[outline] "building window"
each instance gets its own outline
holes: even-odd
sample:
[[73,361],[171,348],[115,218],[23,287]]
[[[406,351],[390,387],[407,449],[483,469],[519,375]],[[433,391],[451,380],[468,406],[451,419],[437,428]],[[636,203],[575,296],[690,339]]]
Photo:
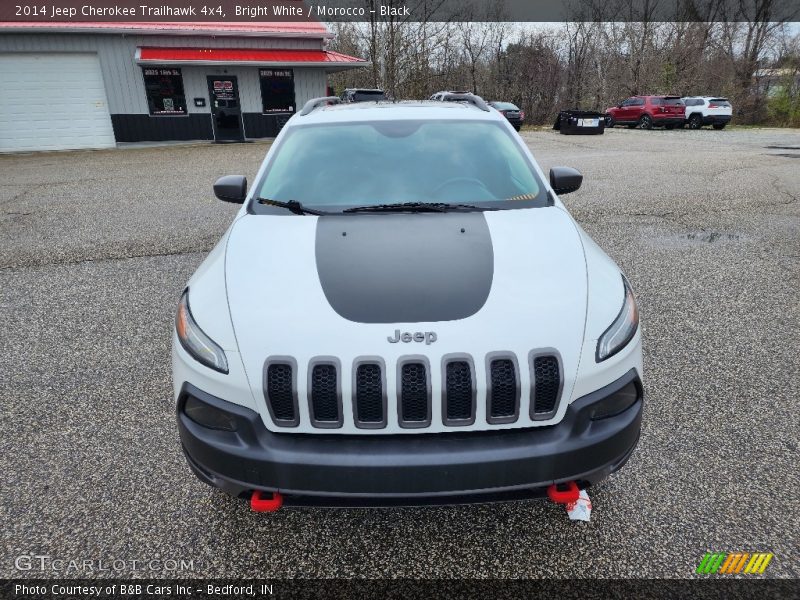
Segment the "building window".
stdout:
[[171,68],[144,68],[144,79],[150,115],[183,115],[187,114],[186,102],[182,78],[181,69]]
[[295,101],[293,75],[293,71],[289,69],[260,69],[260,77],[262,97],[262,109],[263,113],[272,113],[295,112]]

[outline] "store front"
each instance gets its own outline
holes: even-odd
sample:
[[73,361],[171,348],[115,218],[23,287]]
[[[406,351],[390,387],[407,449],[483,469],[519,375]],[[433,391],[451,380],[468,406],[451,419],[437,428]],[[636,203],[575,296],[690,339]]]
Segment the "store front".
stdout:
[[[262,23],[258,24],[216,23],[109,23],[85,24],[0,23],[0,74],[12,93],[24,96],[34,80],[45,103],[39,103],[41,115],[33,118],[7,110],[0,118],[0,151],[108,147],[120,142],[187,140],[208,140],[232,142],[276,136],[285,122],[310,98],[326,95],[328,73],[368,65],[367,61],[323,49],[331,34],[319,23]],[[69,115],[82,115],[78,123]]]

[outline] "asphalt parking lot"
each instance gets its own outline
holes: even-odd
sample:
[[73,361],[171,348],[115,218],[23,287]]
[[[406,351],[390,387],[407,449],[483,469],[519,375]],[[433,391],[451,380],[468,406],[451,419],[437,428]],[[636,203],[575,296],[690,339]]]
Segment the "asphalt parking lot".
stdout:
[[[800,130],[650,131],[615,129],[602,136],[562,136],[548,130],[522,133],[544,169],[560,164],[578,168],[585,176],[583,189],[563,199],[582,226],[625,270],[638,297],[645,337],[646,405],[641,444],[626,467],[591,493],[594,507],[591,523],[570,523],[561,507],[542,501],[475,506],[395,509],[290,509],[262,515],[197,481],[184,463],[174,422],[170,376],[169,342],[175,306],[185,282],[229,224],[237,208],[212,199],[211,184],[219,174],[240,173],[252,178],[269,144],[172,146],[140,149],[0,156],[0,402],[0,517],[3,523],[0,577],[41,576],[39,571],[18,572],[13,563],[20,554],[44,554],[67,560],[195,559],[182,576],[241,577],[690,577],[705,551],[774,552],[767,576],[800,577],[797,536],[800,526],[798,451],[800,368]],[[173,572],[111,571],[99,575],[168,577]]]

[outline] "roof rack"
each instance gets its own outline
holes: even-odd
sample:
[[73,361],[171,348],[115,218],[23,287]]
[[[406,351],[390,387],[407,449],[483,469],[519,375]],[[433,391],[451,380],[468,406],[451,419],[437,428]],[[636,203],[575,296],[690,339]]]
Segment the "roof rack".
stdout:
[[301,111],[297,114],[300,116],[304,116],[310,113],[317,108],[324,105],[334,104],[338,104],[342,103],[341,98],[334,96],[324,97],[314,98],[306,102]]
[[481,97],[471,93],[444,93],[441,97],[441,101],[452,101],[465,102],[471,104],[484,111],[489,112],[490,110],[487,104]]

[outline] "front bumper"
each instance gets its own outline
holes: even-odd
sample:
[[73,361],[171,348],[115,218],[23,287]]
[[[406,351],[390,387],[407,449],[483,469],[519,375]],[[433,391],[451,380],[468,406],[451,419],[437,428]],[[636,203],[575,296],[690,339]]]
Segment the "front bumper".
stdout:
[[[189,465],[200,479],[235,496],[247,496],[253,490],[280,491],[290,504],[354,504],[361,498],[381,503],[410,504],[437,502],[483,501],[540,495],[543,489],[554,483],[576,481],[583,488],[602,481],[626,462],[639,439],[643,402],[642,386],[634,368],[620,379],[570,404],[562,421],[552,426],[519,430],[433,434],[406,434],[376,437],[314,434],[272,433],[265,428],[258,413],[211,396],[185,383],[177,404],[179,433]],[[233,432],[205,428],[187,417],[183,409],[189,395],[231,414],[236,419],[237,431]],[[637,387],[637,401],[618,415],[597,420],[590,419],[598,403],[632,383]]]

